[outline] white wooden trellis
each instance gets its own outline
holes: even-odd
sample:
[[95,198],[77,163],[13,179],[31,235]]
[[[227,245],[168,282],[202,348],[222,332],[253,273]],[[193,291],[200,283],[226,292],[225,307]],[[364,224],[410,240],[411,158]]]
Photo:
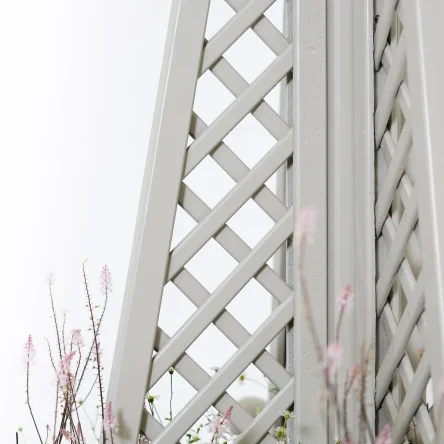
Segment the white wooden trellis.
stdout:
[[[376,286],[376,303],[378,320],[383,326],[390,345],[382,353],[376,379],[376,408],[383,407],[387,421],[392,423],[393,443],[402,442],[411,424],[416,428],[417,437],[425,443],[442,442],[435,432],[438,423],[440,397],[437,385],[442,374],[443,344],[442,338],[443,294],[440,283],[443,271],[439,261],[440,249],[440,229],[437,224],[440,213],[440,204],[436,194],[438,178],[433,170],[443,161],[439,146],[443,138],[436,126],[436,117],[439,113],[436,98],[442,98],[443,90],[439,83],[430,81],[430,71],[442,72],[442,59],[431,65],[430,49],[435,45],[432,35],[439,36],[439,25],[434,17],[443,6],[438,2],[424,2],[412,0],[377,2],[376,12],[379,18],[375,33],[375,67],[378,72],[376,80],[375,142],[379,157],[378,192],[375,210],[375,227],[378,240],[379,259]],[[434,397],[426,393],[426,387],[433,375]],[[434,403],[435,419],[429,410]],[[431,362],[435,368],[431,374]]]
[[[108,398],[112,400],[121,425],[115,442],[134,444],[140,431],[156,443],[175,444],[211,405],[221,412],[234,405],[232,423],[240,434],[237,443],[277,442],[270,432],[281,412],[294,404],[295,418],[289,442],[331,443],[336,433],[335,419],[319,408],[320,375],[298,299],[297,258],[291,241],[300,208],[310,204],[318,209],[318,234],[307,256],[307,277],[315,308],[315,318],[324,346],[334,336],[336,291],[350,281],[357,292],[355,311],[345,328],[346,365],[351,366],[359,357],[361,343],[385,342],[376,324],[383,326],[388,342],[381,348],[375,374],[368,377],[368,416],[377,431],[376,412],[382,405],[386,420],[393,424],[393,443],[402,442],[414,416],[422,442],[437,442],[434,421],[425,403],[425,388],[433,369],[434,399],[438,399],[438,380],[444,366],[443,294],[439,221],[444,215],[439,199],[439,168],[444,158],[437,145],[443,141],[437,116],[443,91],[437,76],[424,63],[434,61],[432,47],[438,51],[432,32],[437,29],[432,6],[442,7],[437,0],[424,4],[419,0],[373,2],[369,0],[286,0],[286,35],[282,35],[263,14],[276,0],[225,0],[236,14],[209,42],[204,37],[210,0],[173,0],[157,103]],[[142,407],[145,394],[172,365],[198,392],[165,429]],[[222,140],[250,112],[278,142],[250,171]],[[259,416],[253,419],[225,390],[251,362],[280,389]],[[255,279],[277,300],[272,314],[252,335],[224,308],[251,279]],[[185,267],[188,261],[211,239],[215,239],[239,264],[211,295]],[[248,84],[223,55],[250,27],[277,57],[252,83]],[[237,184],[212,210],[182,180],[209,154]],[[212,378],[185,351],[212,322],[239,349]],[[197,79],[209,69],[236,98],[209,127],[192,109]],[[171,281],[198,309],[173,337],[169,337],[157,325],[164,286]],[[252,250],[226,223],[251,198],[276,224]],[[171,238],[177,204],[197,222],[196,227],[170,252]],[[288,328],[286,367],[265,349],[284,328]],[[286,192],[275,195],[264,184],[285,163],[287,167]],[[263,98],[284,78],[282,117],[277,114]],[[287,250],[287,277],[279,276],[266,263],[280,247]],[[376,104],[373,108],[373,62],[376,70]],[[374,184],[374,145],[377,149],[376,200]],[[436,62],[438,73],[443,73],[443,60]],[[373,54],[373,25],[379,15],[375,29]],[[188,135],[194,139],[187,148]],[[402,383],[393,383],[394,374]],[[419,217],[421,233],[416,228]]]

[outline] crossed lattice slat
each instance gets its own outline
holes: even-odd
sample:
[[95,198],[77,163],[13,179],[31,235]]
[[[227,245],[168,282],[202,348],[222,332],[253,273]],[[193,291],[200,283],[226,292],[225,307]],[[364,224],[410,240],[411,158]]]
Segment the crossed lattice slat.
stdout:
[[[377,313],[383,325],[390,344],[381,362],[376,380],[376,406],[385,408],[388,420],[392,423],[393,440],[396,444],[404,439],[413,418],[418,428],[418,434],[425,443],[432,443],[435,431],[425,400],[425,388],[430,379],[430,353],[427,348],[424,306],[424,276],[420,269],[422,264],[419,240],[415,230],[418,220],[418,206],[416,192],[411,179],[413,173],[407,161],[412,148],[412,134],[409,92],[405,74],[407,54],[405,20],[405,4],[396,0],[386,0],[375,31],[375,67],[384,71],[386,76],[375,114],[375,139],[377,148],[382,150],[388,169],[377,199],[375,223],[377,237],[382,236],[388,250],[377,277],[376,293],[377,299]],[[388,297],[397,282],[408,300],[399,320]],[[400,406],[390,387],[397,370],[406,392]],[[398,105],[405,120],[402,130],[398,135],[391,131],[391,116]],[[404,208],[399,223],[391,214],[391,207],[398,195]],[[398,37],[388,42],[392,25],[405,27]]]
[[[203,413],[212,405],[221,412],[233,405],[233,425],[241,433],[240,442],[276,442],[270,431],[283,410],[287,409],[293,402],[294,378],[266,350],[267,345],[293,319],[293,291],[266,263],[269,259],[291,235],[293,228],[293,210],[288,208],[264,184],[292,154],[292,131],[263,98],[288,74],[292,67],[292,49],[290,44],[263,14],[276,0],[226,0],[237,13],[213,38],[205,42],[202,59],[201,76],[209,69],[236,98],[211,125],[207,126],[195,112],[191,118],[190,133],[194,140],[187,150],[183,179],[208,155],[236,182],[235,186],[212,210],[183,182],[178,203],[197,223],[196,227],[171,251],[166,282],[172,282],[198,309],[171,338],[162,329],[158,328],[149,389],[172,367],[198,392],[186,407],[165,428],[147,411],[143,412],[142,432],[152,440],[162,439],[169,442],[177,442]],[[252,278],[257,280],[280,304],[252,336],[225,308],[229,303]],[[222,140],[250,112],[277,141],[274,147],[250,170]],[[276,59],[250,85],[222,55],[250,27],[276,55]],[[210,239],[215,239],[239,264],[211,295],[184,266]],[[280,390],[255,420],[225,391],[244,369],[252,363]],[[205,330],[212,323],[239,349],[212,378],[186,353],[187,349]],[[226,223],[251,198],[276,224],[252,250]]]

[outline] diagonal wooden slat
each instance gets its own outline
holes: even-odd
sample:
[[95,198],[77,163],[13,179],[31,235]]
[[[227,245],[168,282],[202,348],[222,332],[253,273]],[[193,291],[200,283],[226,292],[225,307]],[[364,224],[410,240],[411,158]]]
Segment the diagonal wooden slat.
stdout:
[[[214,240],[220,244],[237,262],[241,262],[252,250],[229,226],[225,225],[214,237]],[[276,300],[282,302],[292,290],[275,271],[266,264],[264,266],[255,277],[255,278]],[[179,199],[179,203],[195,221],[200,222],[212,210],[203,202],[199,198],[192,190],[184,185]],[[176,284],[177,276],[181,275],[182,271],[172,280]],[[284,212],[281,217],[285,214]]]
[[[238,73],[226,59],[222,57],[211,69],[211,71],[218,80],[236,97],[242,94],[249,86],[248,82]],[[282,138],[289,129],[288,125],[281,118],[266,101],[263,99],[256,105],[252,111],[252,115],[265,127],[276,140]]]
[[144,407],[142,415],[142,420],[140,430],[142,434],[146,437],[151,440],[155,439],[162,431],[163,427],[157,419],[157,418],[153,417],[151,413],[147,412]]
[[[172,4],[158,94],[144,175],[126,287],[109,385],[108,396],[118,416],[122,432],[115,437],[116,444],[135,444],[140,428],[144,391],[150,372],[153,347],[168,261],[175,214],[185,156],[185,150],[197,81],[210,0],[174,0]],[[163,222],[149,227],[146,222],[159,219]],[[186,54],[187,64],[183,65],[184,55]]]
[[189,147],[185,167],[184,176],[186,176],[200,163],[202,159],[212,151],[222,140],[264,97],[289,71],[292,67],[292,47],[289,46],[249,87],[211,124],[201,137],[194,141]]
[[376,29],[374,39],[374,59],[375,69],[378,71],[384,49],[386,45],[388,36],[389,34],[398,0],[386,0],[382,11],[379,17],[378,23]]
[[[200,391],[211,378],[189,355],[184,354],[175,365],[175,369],[195,390]],[[245,430],[253,421],[253,417],[248,413],[238,404],[236,400],[224,391],[218,399],[214,406],[219,412],[223,413],[231,406],[233,406],[232,424],[239,431]],[[155,348],[157,352],[169,342],[170,337],[158,327]],[[275,443],[275,439],[269,435],[265,438],[264,442],[268,444]],[[156,435],[150,435],[152,440],[160,434],[160,429],[156,428]],[[144,418],[150,414],[144,410]]]
[[405,247],[410,236],[418,219],[418,212],[416,195],[414,192],[404,212],[397,235],[391,247],[384,265],[384,268],[377,282],[376,288],[377,304],[377,315],[379,316],[383,308],[390,290],[393,278],[402,260]]
[[[408,260],[404,259],[401,264],[397,274],[408,301],[413,300],[413,292],[415,287],[416,281],[412,271]],[[422,337],[416,328],[415,328],[409,341],[407,351],[412,364],[415,368],[418,361],[418,350],[423,349],[424,345]],[[388,218],[383,231],[384,238],[389,246],[395,238],[396,232],[392,219]],[[391,317],[395,318],[392,312],[389,304],[385,304],[382,314],[388,315],[388,309]],[[395,320],[394,326],[395,325],[394,329],[396,329],[396,324]]]
[[[213,158],[235,182],[239,182],[247,175],[250,170],[223,142],[210,154]],[[264,184],[254,195],[252,198],[264,211],[269,216],[276,221],[283,215],[287,208],[281,200]],[[190,135],[194,137],[202,133],[207,127],[205,123],[195,114],[192,119]],[[285,136],[286,130],[279,139]]]
[[[396,99],[400,103],[402,111],[406,119],[410,119],[410,114],[411,108],[410,97],[407,85],[405,80],[402,80]],[[394,53],[390,45],[387,45],[384,51],[382,62],[382,65],[386,73],[389,73],[394,57]]]
[[250,425],[241,435],[236,438],[236,444],[248,444],[261,442],[261,438],[270,430],[279,418],[282,417],[282,412],[288,410],[294,399],[294,378],[292,378],[282,390],[271,400]]
[[203,221],[198,224],[174,249],[170,254],[170,260],[167,280],[170,280],[205,244],[247,201],[276,171],[288,158],[291,154],[292,150],[292,132],[290,131],[287,136],[276,144],[255,166],[213,209]]
[[388,73],[384,86],[384,91],[376,109],[375,116],[375,136],[376,146],[379,146],[392,110],[394,100],[402,82],[406,67],[406,50],[405,33],[403,32],[399,40],[397,50],[389,72]]
[[[392,440],[394,444],[401,442],[411,421],[421,402],[422,395],[431,376],[430,369],[430,354],[426,351],[408,388],[406,396],[402,404],[392,428],[391,433]],[[428,429],[430,429],[433,434],[433,426],[427,413],[429,420]]]
[[[202,306],[211,295],[186,269],[183,269],[172,282],[187,296],[190,301],[198,307]],[[214,324],[235,346],[239,348],[249,339],[250,335],[248,331],[227,311],[224,309],[214,322]],[[254,363],[268,379],[272,381],[275,386],[280,389],[286,384],[291,377],[284,367],[275,360],[267,350],[264,350]],[[288,296],[291,292],[286,295]]]
[[[289,43],[284,36],[270,21],[266,16],[261,16],[251,27],[252,31],[256,33],[261,40],[277,55],[283,52]],[[249,0],[224,0],[236,12],[240,10]]]
[[403,313],[401,320],[397,327],[395,334],[385,355],[376,377],[376,406],[380,405],[385,394],[388,389],[393,377],[393,375],[406,349],[408,341],[418,320],[424,309],[424,284],[423,275],[421,275],[416,283],[415,290],[412,298],[409,302]]
[[200,309],[195,312],[177,332],[168,345],[161,350],[153,359],[153,366],[150,384],[154,384],[178,358],[197,338],[265,263],[277,250],[292,232],[292,208],[287,213],[270,231],[251,252],[233,271],[207,300]]
[[232,46],[239,38],[276,0],[249,0],[235,15],[231,20],[223,26],[221,30],[217,32],[215,36],[205,45],[202,62],[201,75],[222,56],[222,54]]
[[[408,155],[410,152],[412,141],[411,127],[407,121],[402,132],[394,155],[391,160],[387,176],[380,194],[379,195],[375,210],[375,219],[376,235],[379,236],[381,232],[383,224],[390,208],[396,189],[403,174]],[[384,135],[385,143],[389,144],[393,144],[393,142],[390,134],[387,130]]]
[[291,320],[293,312],[293,305],[294,299],[292,295],[273,312],[269,317],[250,338],[227,362],[196,395],[182,411],[177,415],[175,420],[166,427],[163,432],[156,440],[153,444],[168,444],[176,441],[182,437],[187,430],[189,424],[191,424],[202,415],[217,398],[221,392],[223,392],[271,341],[287,323]]

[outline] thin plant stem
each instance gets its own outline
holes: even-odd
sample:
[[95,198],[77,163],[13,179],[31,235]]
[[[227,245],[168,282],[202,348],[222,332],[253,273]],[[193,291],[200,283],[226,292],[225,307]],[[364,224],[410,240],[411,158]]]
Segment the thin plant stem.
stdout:
[[56,383],[56,399],[54,411],[54,418],[53,437],[53,442],[55,442],[55,438],[57,423],[58,404],[59,400],[59,385],[60,384]]
[[56,332],[58,348],[60,360],[62,360],[62,350],[60,337],[60,333],[58,325],[56,312],[55,308],[53,295],[52,288],[53,281],[52,280],[52,276],[51,274],[48,278],[48,283],[49,293],[51,304],[52,313]]
[[171,370],[170,375],[170,404],[169,402],[170,408],[170,421],[172,421],[173,417],[172,409],[173,391],[173,373]]
[[[90,358],[94,348],[94,341],[91,345],[90,349],[86,358],[84,367],[83,368],[77,387],[76,394],[76,396],[78,392],[81,384],[83,380]],[[101,315],[97,324],[97,335],[99,335],[100,328],[102,323],[107,306],[108,300],[109,291],[107,287],[105,289],[105,296],[103,308]],[[97,378],[89,392],[90,394],[92,390],[92,389],[95,385],[97,381]]]
[[28,358],[26,365],[26,398],[29,411],[32,419],[39,438],[41,444],[43,444],[43,442],[36,422],[30,402],[30,392],[29,388],[30,376],[30,361]]
[[158,417],[160,424],[163,426],[162,420],[158,411],[154,403],[154,402],[152,403],[153,405],[154,410]]
[[66,341],[65,337],[66,323],[67,314],[65,311],[63,314],[62,335],[62,340],[63,354],[66,355]]
[[83,403],[86,401],[92,392],[97,382],[98,378],[97,374],[93,384],[84,399],[82,399]]
[[81,406],[84,413],[87,418],[90,425],[92,431],[97,441],[98,444],[99,442],[99,440],[96,435],[96,427],[88,413],[83,404]]
[[86,293],[91,320],[93,333],[94,338],[93,339],[95,348],[96,358],[97,372],[99,387],[99,391],[100,403],[102,418],[102,422],[103,444],[107,443],[106,442],[106,433],[105,429],[103,425],[105,417],[104,404],[104,395],[101,374],[101,368],[100,351],[98,339],[98,331],[93,311],[93,306],[89,289],[86,272],[85,266],[85,262],[83,262],[82,267],[84,283],[85,291]]

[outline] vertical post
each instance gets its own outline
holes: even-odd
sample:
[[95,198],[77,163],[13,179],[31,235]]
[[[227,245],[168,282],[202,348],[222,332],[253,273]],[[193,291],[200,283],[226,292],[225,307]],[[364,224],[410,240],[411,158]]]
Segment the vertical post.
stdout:
[[355,355],[357,361],[362,344],[372,348],[373,353],[366,384],[366,412],[371,426],[375,428],[375,412],[374,403],[376,364],[375,360],[376,352],[376,328],[375,269],[375,229],[374,225],[375,215],[375,163],[374,140],[374,80],[373,57],[373,0],[362,0],[353,3],[353,100],[354,106],[353,137],[354,145],[353,149],[354,159],[353,169],[354,209],[353,215],[354,219],[353,231],[354,245],[354,268],[353,281],[355,292],[355,328],[348,333],[356,337],[354,347]]
[[116,444],[137,444],[146,387],[150,376],[153,349],[161,300],[168,262],[171,238],[183,168],[195,91],[199,70],[209,4],[209,0],[173,0],[164,56],[160,78],[159,90],[150,141],[131,257],[110,383],[108,398],[113,404],[118,416],[120,431],[114,438]]
[[[343,319],[340,340],[344,351],[343,369],[347,370],[361,360],[361,347],[375,346],[375,319],[374,212],[374,155],[373,132],[373,73],[372,44],[373,26],[372,1],[327,0],[327,18],[328,138],[328,340],[334,341],[338,314],[336,299],[339,290],[350,283],[356,295],[353,311]],[[357,405],[353,405],[354,401],[351,397],[348,422],[350,431],[358,437]],[[374,398],[374,370],[373,365],[367,380],[366,404],[372,406]],[[331,439],[342,436],[334,415],[330,414],[329,430]],[[374,409],[370,406],[366,414],[374,425]],[[342,400],[341,389],[339,395]]]
[[[305,264],[305,270],[313,311],[314,321],[319,332],[322,347],[326,347],[327,337],[327,171],[326,96],[326,0],[296,0],[294,5],[293,26],[294,64],[293,99],[294,121],[294,208],[296,225],[301,209],[308,206],[315,207],[318,212],[317,219],[317,232],[314,242],[308,246]],[[326,406],[323,400],[319,406],[319,396],[322,385],[321,370],[303,311],[297,270],[299,265],[298,248],[295,244],[294,265],[295,296],[294,339],[295,410],[295,442],[323,443],[329,442],[327,426]]]
[[[437,408],[442,398],[439,388],[440,379],[444,374],[444,203],[442,195],[444,188],[444,132],[442,122],[442,109],[444,101],[444,61],[442,57],[442,19],[444,12],[444,4],[439,0],[411,0],[405,9],[407,22],[407,63],[412,109],[412,128],[414,156],[418,168],[417,181],[420,232],[423,251],[423,267],[425,275],[426,309],[429,335],[428,344],[432,358],[431,365],[433,385],[433,398]],[[443,442],[442,420],[439,416],[443,409],[434,408],[435,422],[438,426],[437,442]]]

